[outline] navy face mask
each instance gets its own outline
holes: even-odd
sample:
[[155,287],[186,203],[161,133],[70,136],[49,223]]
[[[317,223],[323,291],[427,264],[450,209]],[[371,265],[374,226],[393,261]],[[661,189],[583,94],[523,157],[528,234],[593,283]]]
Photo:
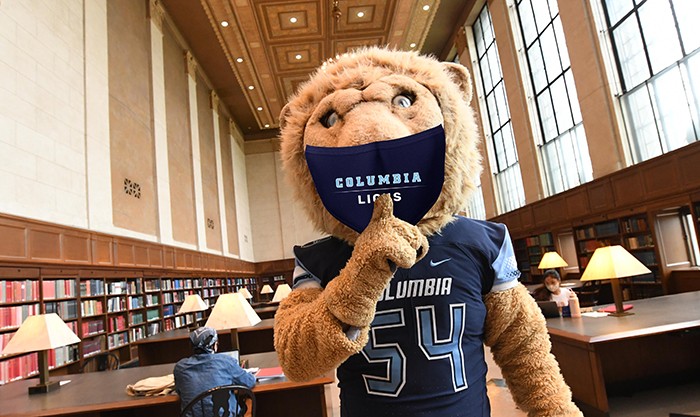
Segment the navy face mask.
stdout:
[[442,125],[403,138],[347,147],[319,147],[307,145],[305,152],[306,160],[317,191],[326,209],[339,221],[358,232],[362,232],[368,224],[372,216],[374,200],[382,194],[389,194],[394,202],[394,216],[412,224],[417,224],[436,202],[441,192],[444,179],[445,147],[445,134]]

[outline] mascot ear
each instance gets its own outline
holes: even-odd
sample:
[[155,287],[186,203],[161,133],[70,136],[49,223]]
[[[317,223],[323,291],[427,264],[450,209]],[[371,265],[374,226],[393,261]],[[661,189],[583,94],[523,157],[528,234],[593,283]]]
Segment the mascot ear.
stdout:
[[453,82],[460,88],[467,103],[470,103],[472,96],[472,84],[469,72],[463,65],[449,62],[443,62],[442,64],[445,70],[450,76]]
[[284,128],[287,122],[288,117],[291,115],[291,110],[289,103],[285,105],[281,111],[279,118],[279,126],[280,130]]

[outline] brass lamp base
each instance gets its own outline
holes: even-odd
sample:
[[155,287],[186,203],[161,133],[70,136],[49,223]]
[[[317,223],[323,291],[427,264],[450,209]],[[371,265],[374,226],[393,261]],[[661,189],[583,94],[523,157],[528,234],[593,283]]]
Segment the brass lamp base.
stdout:
[[618,317],[634,315],[634,313],[630,312],[623,311],[621,312],[616,312],[608,313],[609,316]]
[[60,384],[57,380],[52,382],[48,382],[44,384],[38,384],[34,386],[30,386],[28,389],[29,395],[38,394],[42,394],[50,392],[56,390],[60,388]]

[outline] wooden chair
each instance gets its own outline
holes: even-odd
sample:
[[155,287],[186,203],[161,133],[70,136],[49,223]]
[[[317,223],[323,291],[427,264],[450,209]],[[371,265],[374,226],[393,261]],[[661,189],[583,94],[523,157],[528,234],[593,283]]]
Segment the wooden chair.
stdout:
[[[226,385],[212,388],[200,394],[188,403],[179,416],[184,417],[196,415],[206,416],[255,417],[256,402],[254,393],[248,388],[240,385]],[[235,396],[238,406],[238,412],[234,415],[228,415],[229,401],[231,395]],[[200,413],[194,413],[197,409]],[[249,407],[251,412],[248,413]],[[219,412],[224,409],[223,413]]]
[[80,373],[84,373],[89,372],[98,371],[98,372],[110,370],[116,370],[120,368],[120,361],[118,357],[115,353],[109,352],[105,352],[92,356],[85,360],[80,368]]
[[600,285],[599,281],[588,281],[581,287],[575,290],[579,299],[579,303],[581,307],[590,307],[594,306],[598,304],[598,298],[600,291]]

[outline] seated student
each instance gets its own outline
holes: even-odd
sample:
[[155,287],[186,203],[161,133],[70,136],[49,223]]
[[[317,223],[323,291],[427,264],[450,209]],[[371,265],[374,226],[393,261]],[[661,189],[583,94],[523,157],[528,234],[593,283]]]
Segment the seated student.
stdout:
[[[229,356],[221,354],[215,354],[218,348],[218,334],[212,327],[202,327],[195,330],[189,335],[195,354],[176,363],[173,373],[175,381],[175,388],[180,397],[181,405],[181,410],[185,408],[187,404],[199,394],[214,387],[226,385],[241,385],[251,388],[255,385],[255,377],[241,368],[238,362]],[[237,408],[236,400],[232,395],[229,401],[229,415],[234,415]],[[202,408],[197,406],[193,408],[192,417],[202,417]],[[205,398],[204,410],[213,409],[213,404],[211,398]]]
[[543,286],[536,289],[533,293],[533,297],[538,301],[556,301],[558,306],[561,307],[568,305],[571,291],[569,288],[560,288],[561,279],[559,273],[555,270],[546,270],[544,274]]

